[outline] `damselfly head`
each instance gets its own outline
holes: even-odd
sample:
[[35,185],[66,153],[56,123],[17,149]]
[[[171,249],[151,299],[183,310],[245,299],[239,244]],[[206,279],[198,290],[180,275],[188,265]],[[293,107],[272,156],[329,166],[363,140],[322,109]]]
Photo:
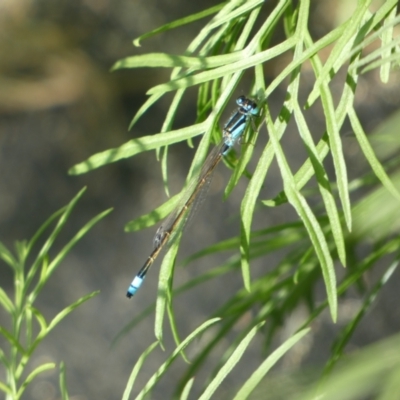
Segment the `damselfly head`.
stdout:
[[258,114],[258,110],[257,103],[250,99],[242,95],[243,96],[238,97],[236,101],[237,105],[241,108],[239,108],[239,112],[242,114],[251,114],[255,115]]

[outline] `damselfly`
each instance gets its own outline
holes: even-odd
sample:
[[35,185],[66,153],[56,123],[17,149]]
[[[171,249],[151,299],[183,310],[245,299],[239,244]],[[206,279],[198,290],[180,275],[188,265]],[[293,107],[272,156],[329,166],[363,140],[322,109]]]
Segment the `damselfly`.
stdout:
[[223,127],[223,138],[220,144],[210,153],[205,162],[196,181],[191,185],[189,185],[190,190],[185,199],[170,215],[157,230],[154,240],[154,248],[152,252],[129,286],[126,297],[131,298],[141,286],[148,271],[166,243],[170,240],[173,235],[183,224],[187,215],[188,211],[193,205],[195,201],[205,184],[209,182],[213,172],[223,156],[225,156],[238,140],[244,133],[247,127],[251,117],[257,115],[259,110],[256,103],[244,96],[240,96],[236,101],[238,108]]

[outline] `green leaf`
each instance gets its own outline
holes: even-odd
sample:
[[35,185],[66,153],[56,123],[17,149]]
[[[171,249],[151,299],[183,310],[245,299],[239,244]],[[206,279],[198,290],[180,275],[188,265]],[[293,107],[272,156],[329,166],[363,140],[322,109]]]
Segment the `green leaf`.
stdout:
[[146,67],[169,68],[178,67],[187,68],[191,68],[192,70],[207,69],[219,67],[223,65],[229,64],[240,60],[242,55],[240,51],[235,53],[206,57],[181,56],[163,53],[149,53],[141,55],[133,56],[122,59],[115,63],[111,69],[112,71],[117,69],[140,68]]
[[256,325],[245,337],[240,343],[224,365],[218,372],[214,379],[213,379],[199,398],[199,400],[206,400],[210,399],[216,390],[227,376],[240,360],[250,343],[262,325],[265,323],[263,322]]
[[133,232],[141,230],[148,227],[152,226],[169,215],[173,211],[177,205],[181,197],[181,193],[178,194],[167,200],[166,202],[149,213],[142,216],[136,219],[131,221],[125,225],[125,232]]
[[174,21],[166,24],[147,33],[140,36],[133,41],[133,43],[136,47],[140,47],[140,41],[151,37],[163,32],[165,32],[173,29],[193,22],[206,17],[210,15],[215,13],[225,6],[226,3],[222,3],[207,9],[200,12]]
[[[328,109],[325,112],[329,111],[329,104],[327,104],[327,87],[331,72],[335,64],[342,64],[348,59],[349,55],[346,51],[353,38],[360,29],[360,25],[369,7],[372,0],[359,1],[356,9],[349,20],[344,25],[343,33],[336,43],[320,74],[318,75],[317,80],[312,91],[307,100],[308,108],[312,105],[318,96],[322,87],[325,86],[325,105]],[[331,120],[329,125],[327,121],[327,126],[335,123]]]
[[[342,125],[347,114],[347,109],[351,106],[354,99],[354,91],[353,82],[355,86],[356,80],[352,79],[347,81],[341,98],[335,114],[338,126]],[[295,176],[296,185],[299,190],[306,184],[313,175],[314,171],[310,160],[308,159],[298,171]],[[325,133],[320,140],[316,147],[320,159],[323,160],[329,152],[328,137]],[[305,42],[308,47],[307,52],[304,52],[300,59],[304,58],[306,53],[314,50],[317,44],[313,44],[309,35],[306,35]],[[313,67],[318,72],[322,68],[318,58],[316,56],[311,59]],[[282,193],[276,197],[285,197],[283,192]]]
[[155,301],[154,303],[148,306],[142,311],[134,318],[125,325],[118,333],[114,338],[111,344],[111,347],[113,347],[118,343],[120,339],[124,336],[130,331],[147,317],[152,314],[155,308]]
[[324,111],[331,152],[334,163],[336,178],[340,197],[346,223],[350,232],[352,226],[351,209],[348,186],[347,171],[343,153],[342,143],[339,131],[339,126],[335,117],[335,112],[332,97],[328,87],[325,83],[322,83],[320,88],[321,92],[321,99]]
[[22,355],[25,354],[25,351],[23,347],[19,342],[14,336],[12,333],[11,333],[5,328],[1,326],[0,327],[0,335],[1,335],[11,344],[13,348],[17,349]]
[[[324,168],[313,140],[305,119],[300,109],[298,101],[298,91],[300,83],[300,69],[293,71],[292,79],[288,89],[289,99],[287,103],[290,103],[288,110],[293,109],[294,114],[300,135],[305,145],[314,170],[315,174],[330,222],[333,235],[341,262],[344,266],[346,262],[346,256],[344,243],[344,239],[338,212],[336,206],[330,186],[327,174]],[[303,51],[303,42],[307,36],[307,26],[309,7],[309,2],[303,1],[301,5],[299,13],[299,21],[296,34],[300,37],[295,51],[294,60],[301,58]],[[290,179],[292,179],[291,172]]]
[[168,134],[164,133],[161,133],[145,137],[131,140],[119,147],[98,153],[90,157],[85,161],[76,165],[69,170],[69,174],[74,175],[79,175],[113,162],[126,158],[131,157],[142,152],[147,151],[180,142],[195,136],[205,131],[205,123],[201,123],[196,125],[168,132]]
[[[320,382],[309,390],[296,394],[292,399],[310,400],[322,397],[325,400],[342,400],[376,398],[387,381],[388,374],[392,371],[398,371],[400,367],[400,335],[395,335],[390,338],[367,347],[356,352],[352,355],[346,354],[346,361],[329,376],[329,379]],[[399,381],[397,387],[394,393],[398,393],[400,389]]]
[[5,355],[1,348],[0,349],[0,361],[8,370],[10,367],[10,363],[6,356]]
[[381,392],[380,395],[379,400],[397,400],[397,395],[399,392],[400,388],[399,384],[400,378],[400,367],[396,367],[398,368],[393,368],[390,370],[385,378],[385,382]]
[[143,365],[145,360],[149,356],[159,343],[157,341],[153,343],[141,354],[141,355],[137,361],[130,375],[125,389],[123,395],[122,400],[129,400],[130,395],[138,374]]
[[[361,69],[362,66],[367,65],[367,67],[362,69],[361,73],[364,73],[377,67],[378,66],[382,66],[381,71],[383,67],[384,68],[389,70],[387,74],[390,72],[391,63],[389,62],[398,60],[400,56],[398,52],[396,54],[396,47],[400,42],[400,38],[396,38],[384,46],[381,47],[370,53],[366,56],[362,58],[356,63],[354,64],[353,68]],[[381,56],[381,59],[374,62],[371,61]],[[382,33],[385,34],[386,30]]]
[[112,208],[104,211],[93,218],[84,225],[74,236],[62,249],[53,260],[50,264],[48,268],[48,272],[47,276],[50,276],[65,257],[68,253],[83,236],[86,235],[91,228],[105,217],[110,214],[113,210]]
[[287,340],[272,353],[260,366],[251,376],[245,383],[238,392],[234,398],[236,400],[247,399],[252,392],[256,387],[262,380],[267,373],[292,347],[310,331],[310,328],[301,330]]
[[166,92],[198,85],[205,82],[217,79],[229,74],[244,70],[267,61],[276,57],[292,48],[295,44],[295,38],[291,38],[283,42],[262,52],[253,55],[249,55],[244,52],[241,53],[241,58],[239,61],[220,67],[215,68],[209,71],[202,72],[191,76],[175,80],[168,83],[158,85],[147,91],[149,95],[161,92]]
[[11,388],[7,386],[7,385],[0,381],[0,390],[7,394],[12,394],[12,392]]
[[[100,293],[100,291],[95,291],[91,293],[82,297],[67,307],[56,315],[52,320],[48,326],[46,333],[46,335],[60,322],[68,315],[79,306]],[[40,336],[38,336],[39,340]]]
[[378,282],[374,286],[363,302],[358,312],[355,316],[344,328],[335,341],[332,347],[332,354],[331,358],[325,367],[326,371],[330,371],[335,363],[343,353],[346,346],[352,337],[354,332],[359,325],[365,315],[374,303],[380,291],[390,278],[397,268],[399,264],[399,258],[397,258],[389,267]]
[[320,226],[311,209],[304,198],[296,187],[295,182],[278,140],[272,120],[267,112],[266,118],[271,140],[284,183],[284,189],[289,201],[296,210],[303,222],[307,230],[314,247],[316,253],[320,262],[326,288],[332,319],[336,322],[337,314],[336,280],[333,262],[326,239]]
[[[67,205],[59,210],[58,210],[49,217],[40,227],[35,233],[33,237],[28,242],[26,255],[28,255],[35,244],[38,240],[52,223],[64,213],[65,213],[67,209]],[[86,189],[85,188],[77,194],[78,199],[83,194]]]
[[180,397],[180,400],[187,400],[190,393],[190,391],[193,385],[195,377],[194,379],[194,377],[187,381],[187,382],[184,388]]
[[354,108],[349,109],[349,117],[350,121],[353,131],[356,136],[362,150],[367,160],[370,164],[375,174],[382,183],[387,190],[398,200],[400,200],[400,194],[386,173],[382,165],[377,158],[364,132],[360,122],[355,112]]
[[[162,125],[161,132],[167,132],[171,130],[174,120],[186,90],[178,90],[175,94],[167,113],[166,117]],[[161,167],[162,173],[163,181],[166,194],[169,198],[168,178],[167,167],[168,149],[168,145],[163,148]]]
[[[356,54],[361,52],[376,40],[380,40],[385,35],[387,30],[391,30],[400,20],[400,16],[393,19],[389,22],[385,23],[385,19],[390,12],[397,4],[396,0],[387,0],[382,6],[376,13],[372,14],[366,22],[365,22],[358,35],[360,38],[360,33],[363,32],[362,38],[357,45],[353,46],[350,55],[351,58]],[[363,63],[363,57],[355,64],[354,68],[359,68],[359,63]],[[378,50],[373,51],[374,54],[376,51],[380,52],[379,48]],[[369,54],[365,57],[369,57],[370,52]],[[368,36],[364,35],[368,34]]]
[[59,381],[61,396],[62,400],[69,400],[69,397],[67,389],[66,378],[66,370],[64,362],[61,362],[60,365],[60,374]]
[[16,259],[13,257],[12,253],[8,250],[4,244],[0,242],[0,258],[14,270],[16,265],[18,264]]
[[156,384],[166,372],[172,363],[183,350],[194,340],[200,335],[210,326],[214,324],[220,320],[220,318],[215,318],[205,322],[198,328],[191,333],[175,350],[153,375],[148,381],[136,398],[138,400],[142,399],[154,388]]
[[306,146],[312,164],[314,169],[319,188],[329,219],[333,235],[340,260],[345,267],[346,263],[346,255],[343,232],[341,226],[339,215],[332,192],[327,174],[324,168],[316,147],[312,139],[311,133],[308,128],[306,121],[299,108],[297,102],[294,106],[294,113],[299,131]]
[[16,398],[17,399],[19,399],[22,395],[28,385],[40,374],[51,369],[54,369],[56,365],[55,363],[47,363],[39,366],[32,371],[25,380],[22,384],[18,391]]
[[362,75],[363,74],[374,69],[383,66],[381,65],[389,64],[392,62],[396,63],[399,67],[400,63],[400,56],[398,51],[397,53],[395,53],[389,57],[381,60],[377,60],[377,61],[370,64],[361,70]]
[[[388,196],[388,192],[386,188],[381,186],[362,199],[353,209],[354,221],[354,228],[352,234],[352,238],[359,241],[364,240],[372,243],[381,240],[390,235],[397,234],[400,225],[400,220],[392,216],[397,215],[399,207],[399,203],[397,199],[392,196]],[[400,189],[400,173],[392,174],[391,179],[395,186]]]
[[259,193],[264,182],[269,167],[273,159],[273,151],[271,145],[267,145],[264,150],[261,156],[255,171],[248,186],[241,204],[241,242],[240,246],[242,270],[244,285],[247,290],[250,291],[250,268],[249,263],[250,253],[249,249],[250,247],[251,225],[256,202]]
[[[39,253],[29,271],[23,288],[24,290],[24,295],[27,291],[29,286],[36,274],[45,257],[47,257],[49,251],[55,240],[60,232],[67,221],[72,211],[79,200],[82,196],[86,189],[84,188],[71,200],[67,207],[64,207],[62,213],[56,226],[42,247]],[[56,213],[45,223],[39,230],[40,233],[44,227],[47,223]],[[37,285],[37,287],[44,283],[43,278]],[[33,302],[31,300],[31,305]]]
[[243,15],[248,13],[254,9],[256,7],[264,3],[264,0],[247,0],[244,4],[227,14],[222,17],[216,18],[215,17],[215,21],[211,22],[208,26],[209,29],[214,29],[217,27],[226,23],[229,23],[234,20]]
[[46,275],[41,277],[41,278],[32,292],[29,296],[29,300],[32,305],[45,284],[58,266],[59,266],[61,262],[80,239],[98,222],[110,213],[112,210],[112,208],[101,213],[93,218],[80,229],[74,236],[61,250],[56,256],[50,264],[46,270]]
[[162,329],[165,310],[167,302],[171,301],[170,286],[170,282],[172,278],[173,271],[175,260],[179,247],[180,238],[180,234],[173,242],[170,248],[164,258],[160,269],[160,273],[158,287],[158,292],[156,305],[155,326],[155,336],[159,341],[162,346],[163,340],[163,334]]
[[40,331],[43,332],[47,331],[48,327],[47,323],[44,316],[40,312],[39,310],[32,306],[28,306],[29,309],[35,317],[40,326]]
[[11,300],[7,295],[4,290],[0,287],[0,303],[6,311],[7,313],[12,315],[15,311],[14,305]]
[[194,376],[193,378],[188,380],[185,386],[182,391],[181,398],[180,396],[179,400],[187,400],[188,398],[194,382]]
[[[302,64],[310,59],[321,50],[327,47],[341,36],[345,27],[340,26],[329,33],[316,42],[311,45],[313,46],[308,46],[307,50],[302,53],[302,56],[294,60],[287,65],[282,71],[268,86],[264,94],[264,98],[269,98],[275,89],[295,70]],[[298,38],[294,36],[296,43]]]
[[157,94],[150,96],[145,102],[139,109],[134,116],[131,121],[129,125],[128,130],[131,130],[132,128],[141,117],[145,114],[146,114],[150,107],[160,99],[163,95],[163,93],[157,93]]
[[[174,341],[177,347],[181,342],[179,335],[177,321],[175,317],[174,309],[173,308],[172,302],[170,299],[167,304],[167,310],[168,314],[169,322],[174,340]],[[190,362],[187,357],[185,353],[182,350],[182,356],[185,361],[189,364]],[[171,283],[169,288],[169,292],[172,293],[172,278],[170,281]]]

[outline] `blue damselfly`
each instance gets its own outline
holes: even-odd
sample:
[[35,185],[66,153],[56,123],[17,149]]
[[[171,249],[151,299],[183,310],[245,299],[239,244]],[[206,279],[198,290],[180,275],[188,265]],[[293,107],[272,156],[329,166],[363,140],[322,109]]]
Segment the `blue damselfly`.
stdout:
[[223,129],[223,138],[220,144],[214,148],[207,158],[201,170],[199,175],[192,185],[189,185],[189,193],[185,193],[186,197],[183,202],[176,208],[157,230],[154,240],[154,248],[152,252],[129,286],[126,297],[131,298],[141,286],[146,275],[151,266],[163,248],[177,230],[182,227],[189,210],[204,187],[209,181],[215,169],[222,157],[226,155],[229,151],[242,136],[246,130],[251,117],[257,115],[259,110],[256,103],[244,96],[240,96],[236,101],[238,108],[228,120]]

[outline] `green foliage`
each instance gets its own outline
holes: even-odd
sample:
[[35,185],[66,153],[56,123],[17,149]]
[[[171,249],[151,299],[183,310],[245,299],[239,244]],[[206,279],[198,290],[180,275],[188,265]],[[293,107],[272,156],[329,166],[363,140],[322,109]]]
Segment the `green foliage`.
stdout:
[[[378,5],[369,0],[357,1],[351,16],[320,38],[314,40],[310,26],[310,1],[278,0],[270,13],[264,18],[267,2],[256,0],[232,0],[157,29],[134,40],[135,46],[144,39],[170,30],[215,13],[181,55],[154,53],[128,57],[116,63],[112,69],[148,67],[173,68],[168,82],[152,87],[147,100],[132,119],[131,128],[165,93],[176,92],[161,129],[156,135],[131,140],[117,148],[106,150],[73,167],[70,174],[80,174],[154,148],[159,158],[165,184],[168,188],[167,158],[169,146],[204,133],[188,175],[188,183],[204,160],[210,143],[217,141],[216,128],[221,115],[247,71],[253,72],[254,79],[249,93],[257,98],[262,111],[257,121],[259,128],[265,122],[271,139],[262,150],[253,172],[249,173],[246,168],[253,152],[253,146],[246,146],[239,161],[232,155],[225,163],[234,170],[225,194],[229,194],[242,176],[250,177],[241,207],[241,230],[238,235],[205,249],[186,260],[184,264],[216,253],[234,249],[237,253],[221,266],[211,269],[182,287],[173,289],[173,274],[179,239],[165,256],[161,269],[156,311],[155,335],[162,346],[164,316],[168,315],[178,352],[187,341],[180,342],[173,311],[173,299],[184,291],[241,267],[244,286],[211,316],[221,318],[207,344],[191,363],[185,375],[177,385],[178,396],[188,398],[197,371],[230,330],[247,314],[252,317],[222,358],[221,364],[202,393],[202,398],[209,398],[240,357],[257,330],[263,330],[268,345],[290,314],[303,302],[308,306],[309,316],[290,339],[266,360],[238,392],[237,398],[247,398],[274,362],[306,333],[305,329],[327,308],[334,322],[340,310],[340,297],[352,288],[363,289],[362,277],[374,268],[378,261],[390,259],[388,270],[369,292],[354,318],[339,334],[326,367],[327,374],[343,355],[343,351],[363,316],[398,265],[400,240],[393,210],[399,210],[399,177],[395,173],[400,160],[389,157],[384,135],[366,135],[355,106],[355,97],[360,76],[379,67],[381,82],[388,82],[392,71],[400,62],[399,37],[392,37],[400,21],[395,0],[381,1]],[[349,182],[341,130],[346,119],[350,121],[357,142],[373,173]],[[252,231],[257,205],[277,207],[289,202],[299,218],[291,223]],[[294,174],[280,141],[293,121],[309,156]],[[197,121],[191,126],[172,130],[175,116],[187,90],[193,87],[197,89]],[[274,157],[277,162],[285,189],[275,199],[260,199],[260,191]],[[155,225],[170,212],[178,199],[178,195],[151,212],[127,224],[126,230],[132,231]],[[287,250],[280,263],[257,279],[251,279],[250,263],[282,249]],[[319,102],[326,124],[323,132],[312,132],[308,122],[310,109]],[[263,64],[280,57],[286,64],[268,84],[264,74]],[[271,117],[268,101],[278,88],[286,94],[276,118]],[[389,387],[399,394],[398,359],[390,365],[392,377],[381,390],[387,394]],[[308,75],[314,75],[314,84],[305,101],[300,94],[306,65]],[[356,254],[357,247],[367,235],[372,245],[369,253],[359,258]],[[322,278],[326,291],[326,301],[318,303],[312,295]],[[336,390],[331,398],[357,398],[359,391],[349,391],[353,397],[343,397],[348,387],[337,388],[333,385],[325,390]],[[138,360],[128,385],[130,391],[141,366],[153,346]],[[352,371],[346,370],[349,385],[359,385],[357,361]],[[335,181],[330,180],[324,164],[328,155],[333,161]],[[356,201],[351,198],[352,191],[370,188],[371,193]],[[399,115],[387,133],[386,138],[398,135]],[[140,399],[155,386],[157,379],[152,378],[140,394]],[[151,306],[122,332],[130,329],[151,311]],[[340,264],[347,269],[339,280],[334,266]],[[275,45],[280,26],[284,28],[285,37]],[[399,150],[400,140],[391,140],[392,153]],[[251,141],[256,144],[259,132],[252,132]],[[347,77],[342,82],[334,79],[340,74]],[[393,224],[382,223],[382,218],[391,219]],[[164,366],[154,376],[158,378],[165,370]],[[372,353],[367,353],[368,362],[373,363]],[[312,187],[311,178],[315,178],[316,186]],[[374,51],[366,51],[373,44]]]
[[[52,215],[38,230],[30,241],[16,242],[16,256],[0,242],[0,257],[10,268],[14,276],[14,299],[10,298],[4,290],[0,287],[0,302],[9,317],[9,329],[3,323],[0,327],[0,334],[7,340],[8,348],[0,349],[0,360],[5,370],[6,376],[6,382],[0,382],[0,390],[5,393],[7,399],[17,400],[21,398],[26,388],[38,375],[47,370],[55,368],[55,363],[48,363],[37,366],[27,375],[28,365],[37,347],[58,324],[75,309],[98,293],[94,292],[79,299],[59,312],[51,321],[47,321],[43,314],[34,305],[35,301],[54,272],[71,249],[95,224],[108,214],[111,210],[106,211],[93,218],[80,229],[69,242],[65,244],[55,256],[51,257],[49,253],[58,236],[66,223],[73,209],[84,192],[83,189],[69,204]],[[32,253],[36,243],[57,219],[56,224],[35,257]],[[68,399],[65,380],[65,369],[62,363],[60,369],[60,386],[63,399]],[[35,258],[29,267],[27,266],[28,258]]]

